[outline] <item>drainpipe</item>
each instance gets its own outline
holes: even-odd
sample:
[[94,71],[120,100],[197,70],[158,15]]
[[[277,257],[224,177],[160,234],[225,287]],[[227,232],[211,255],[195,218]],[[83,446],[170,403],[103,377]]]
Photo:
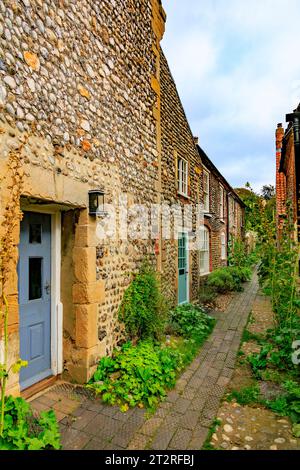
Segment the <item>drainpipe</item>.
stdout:
[[226,208],[227,214],[226,212],[227,225],[226,229],[227,235],[227,266],[229,265],[228,256],[228,247],[230,231],[229,230],[229,195],[232,193],[228,193],[226,190]]

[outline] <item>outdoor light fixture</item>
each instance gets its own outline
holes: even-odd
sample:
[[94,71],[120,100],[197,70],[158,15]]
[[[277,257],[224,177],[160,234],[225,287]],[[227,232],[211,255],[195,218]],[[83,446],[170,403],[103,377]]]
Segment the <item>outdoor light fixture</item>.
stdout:
[[100,190],[92,190],[90,191],[89,192],[89,215],[94,217],[98,216],[102,216],[106,215],[106,213],[104,209],[104,198],[105,194],[104,191]]

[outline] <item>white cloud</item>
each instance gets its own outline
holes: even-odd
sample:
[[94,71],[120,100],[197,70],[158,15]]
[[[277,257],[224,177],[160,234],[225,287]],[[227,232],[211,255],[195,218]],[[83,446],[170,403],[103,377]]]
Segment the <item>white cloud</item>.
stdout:
[[[260,167],[265,173],[255,177],[260,185],[264,177],[267,183],[273,181],[274,167],[274,133],[277,122],[284,122],[286,114],[296,107],[300,101],[300,63],[298,59],[299,39],[300,0],[271,0],[254,0],[250,3],[237,0],[208,0],[199,2],[198,0],[163,0],[168,16],[166,34],[163,45],[194,133],[199,135],[201,144],[208,149],[208,155],[220,166],[224,157],[220,139],[230,143],[231,154],[225,151],[226,157],[232,167],[228,173],[235,179],[241,178],[241,185],[244,181],[244,170],[249,167],[248,154],[259,155]],[[209,149],[218,150],[218,154],[210,155]],[[258,141],[263,148],[257,148]]]

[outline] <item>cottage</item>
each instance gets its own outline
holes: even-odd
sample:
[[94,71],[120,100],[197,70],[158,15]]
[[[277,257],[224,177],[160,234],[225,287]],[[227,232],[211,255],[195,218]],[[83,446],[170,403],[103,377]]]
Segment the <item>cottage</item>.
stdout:
[[212,271],[228,264],[228,250],[229,244],[238,239],[242,240],[244,237],[244,211],[245,205],[234,190],[199,145],[197,145],[198,152],[202,162],[203,167],[202,176],[204,219],[202,234],[203,240],[201,244],[200,257],[201,262],[200,269],[201,276],[209,274]]
[[[101,0],[101,10],[96,2],[85,0],[79,5],[73,0],[56,3],[50,0],[0,2],[0,78],[0,251],[4,252],[3,236],[9,237],[11,250],[9,266],[1,286],[9,302],[10,363],[21,357],[28,361],[28,367],[21,370],[20,376],[11,375],[8,392],[14,394],[43,387],[61,373],[65,379],[85,383],[94,372],[99,358],[110,354],[124,336],[118,318],[118,310],[125,290],[144,259],[148,257],[162,275],[166,294],[174,304],[196,300],[201,273],[226,263],[228,234],[241,231],[242,204],[226,181],[212,165],[196,145],[160,43],[164,33],[166,16],[160,0],[144,0],[140,2]],[[209,227],[212,249],[208,256],[201,247],[205,227]],[[19,216],[19,210],[22,215],[11,232],[7,234],[7,221]],[[208,206],[203,227],[203,206]],[[2,328],[0,324],[0,356]]]
[[276,210],[278,233],[279,238],[282,224],[287,214],[287,201],[290,201],[293,221],[295,225],[295,238],[299,241],[300,233],[299,229],[300,213],[300,194],[299,190],[300,186],[300,174],[299,157],[300,137],[299,133],[300,117],[300,104],[293,113],[286,115],[287,128],[284,130],[282,124],[278,124],[276,131]]

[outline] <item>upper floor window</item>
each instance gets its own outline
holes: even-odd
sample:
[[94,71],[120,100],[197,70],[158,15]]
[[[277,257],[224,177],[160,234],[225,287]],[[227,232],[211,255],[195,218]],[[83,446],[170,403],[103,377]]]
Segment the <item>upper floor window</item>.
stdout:
[[220,219],[223,220],[224,220],[224,189],[222,185],[220,185]]
[[178,192],[184,196],[188,196],[188,162],[185,160],[179,157],[178,162]]
[[204,212],[209,212],[210,210],[210,175],[208,171],[204,170],[203,171],[203,182],[204,200]]

